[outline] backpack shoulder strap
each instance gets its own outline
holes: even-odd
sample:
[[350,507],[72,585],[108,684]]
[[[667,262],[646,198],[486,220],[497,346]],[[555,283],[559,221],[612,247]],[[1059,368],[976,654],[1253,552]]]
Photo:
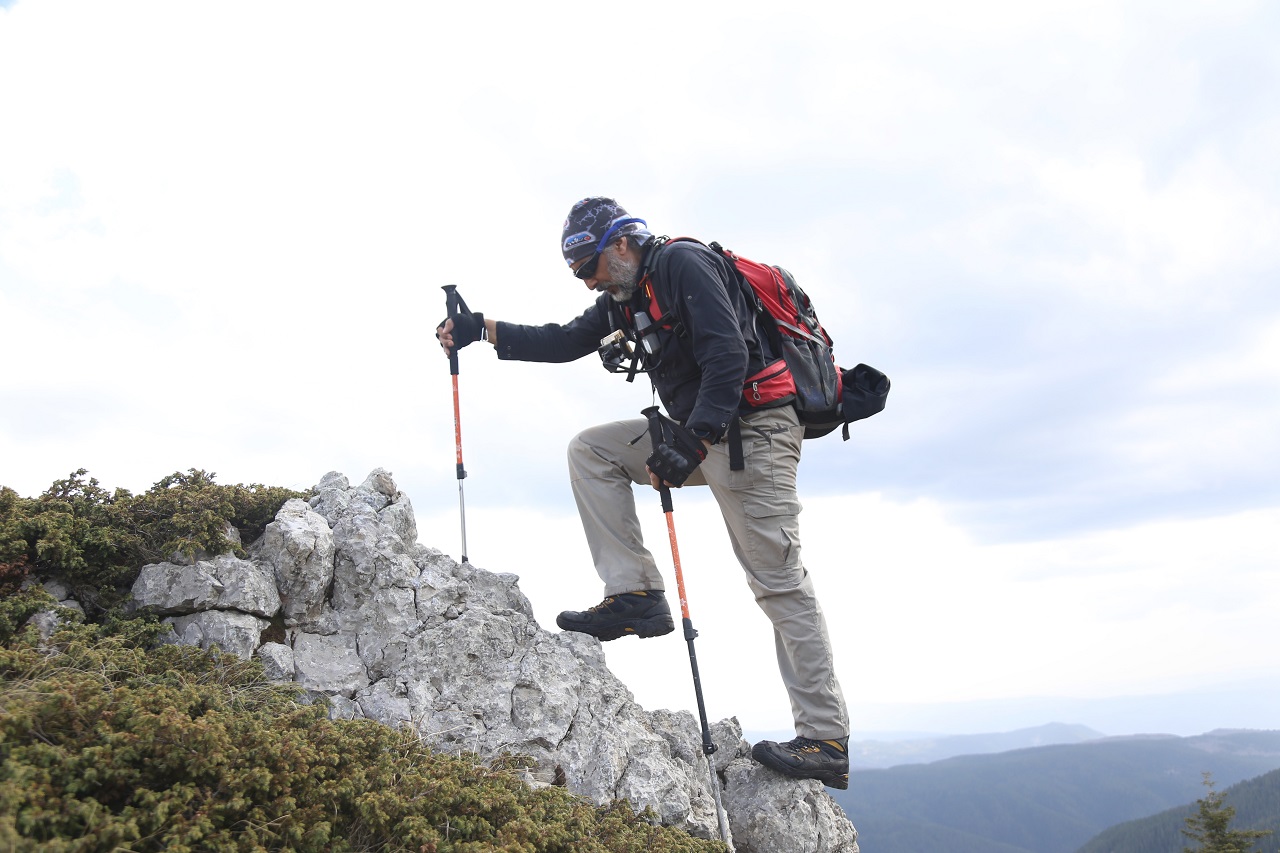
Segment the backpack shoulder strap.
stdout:
[[670,313],[662,305],[657,296],[657,289],[649,272],[658,253],[664,246],[674,242],[685,241],[698,242],[692,238],[680,237],[672,238],[665,236],[654,237],[654,243],[645,253],[639,275],[639,282],[645,289],[654,316],[649,319],[654,326],[666,326],[679,337],[687,337],[687,330],[674,313]]
[[725,249],[720,243],[712,241],[708,246],[730,267],[748,307],[754,312],[757,321],[756,326],[764,334],[773,353],[780,355],[783,351],[781,334],[778,323],[765,306],[752,284],[736,264],[737,256],[730,250]]

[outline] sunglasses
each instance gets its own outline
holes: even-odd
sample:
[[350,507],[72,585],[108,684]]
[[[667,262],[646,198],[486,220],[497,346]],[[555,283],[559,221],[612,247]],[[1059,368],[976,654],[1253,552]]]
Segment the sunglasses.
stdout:
[[611,243],[613,239],[622,228],[633,223],[647,224],[643,219],[635,218],[625,218],[613,224],[602,237],[594,254],[573,273],[576,278],[584,281],[595,277],[597,272],[602,252]]
[[598,269],[601,256],[600,250],[592,256],[576,270],[572,272],[577,279],[585,281],[594,278]]

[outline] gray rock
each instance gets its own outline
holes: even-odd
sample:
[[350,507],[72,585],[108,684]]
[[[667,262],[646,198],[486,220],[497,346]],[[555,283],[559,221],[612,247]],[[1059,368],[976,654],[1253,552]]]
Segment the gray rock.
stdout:
[[358,655],[355,637],[348,635],[333,635],[325,636],[303,633],[299,633],[294,636],[293,653],[295,680],[306,689],[321,693],[339,695],[351,699],[357,690],[368,687],[369,683],[368,675]]
[[802,850],[808,853],[858,853],[857,832],[841,809],[827,793],[820,782],[791,780],[767,769],[748,758],[739,758],[730,763],[725,772],[724,801],[738,853],[773,853],[784,850]]
[[[436,595],[420,590],[420,609],[437,614],[443,597],[459,615],[441,620],[415,638],[399,677],[409,684],[430,685],[430,689],[406,691],[410,716],[422,737],[442,748],[491,755],[505,750],[531,755],[544,775],[561,766],[570,789],[603,803],[621,797],[640,807],[651,806],[665,824],[682,827],[703,838],[719,835],[696,723],[689,714],[679,715],[659,729],[605,665],[598,640],[577,634],[552,635],[538,628],[511,575],[495,575],[440,559],[424,573]],[[469,578],[469,583],[446,583],[439,570],[453,566],[455,582]]]
[[381,468],[372,471],[360,487],[361,491],[375,492],[391,499],[397,497],[398,491],[391,473]]
[[741,726],[737,718],[733,717],[710,725],[712,740],[716,747],[716,751],[713,755],[714,762],[718,771],[722,773],[729,764],[738,759],[750,757],[751,745],[743,739]]
[[403,665],[413,636],[421,626],[416,616],[415,593],[413,589],[390,587],[373,591],[355,619],[346,618],[345,614],[339,614],[340,629],[356,634],[359,657],[372,678],[379,679],[397,675]]
[[312,509],[325,518],[327,522],[331,527],[346,510],[350,503],[349,482],[345,476],[337,472],[329,472],[320,481],[316,488],[316,494],[310,499],[309,503]]
[[381,523],[379,515],[364,503],[353,501],[349,509],[334,526],[335,557],[333,581],[332,606],[336,611],[353,611],[361,609],[373,598],[375,592],[393,587],[410,590],[415,588],[419,572],[405,543],[394,530]]
[[69,617],[67,613],[54,610],[44,610],[31,615],[24,624],[24,626],[34,626],[41,640],[46,641],[55,633],[70,622],[74,621],[75,617]]
[[62,601],[69,599],[70,595],[69,589],[66,584],[53,579],[44,581],[42,585],[45,591],[49,593],[55,600]]
[[[27,589],[39,586],[56,601],[58,607],[70,610],[82,618],[85,614],[82,605],[70,596],[70,588],[61,580],[49,578],[37,579],[29,577],[21,583],[21,588]],[[26,624],[36,625],[44,640],[55,631],[69,620],[78,618],[74,615],[50,610],[29,618]]]
[[168,563],[151,564],[143,567],[131,591],[136,607],[152,609],[162,615],[185,615],[207,610],[236,610],[269,618],[280,611],[281,601],[272,577],[257,564],[225,554],[206,561],[197,561],[193,566]]
[[417,542],[418,532],[415,518],[411,503],[407,495],[398,492],[392,501],[378,512],[380,522],[390,528],[407,545],[412,545]]
[[155,608],[160,614],[173,615],[184,615],[215,608],[224,588],[221,582],[213,576],[208,563],[187,565],[170,562],[144,565],[131,589],[133,603],[139,608]]
[[397,489],[390,473],[380,468],[374,470],[359,487],[350,492],[352,502],[362,504],[377,513],[390,503],[397,493]]
[[340,695],[331,695],[326,698],[329,705],[329,719],[339,720],[340,719],[346,720],[361,719],[363,715],[360,705],[353,700]]
[[409,699],[406,683],[393,678],[384,678],[374,683],[364,690],[358,692],[355,698],[362,716],[396,728],[413,724],[412,705]]
[[317,492],[334,491],[344,491],[350,488],[349,479],[341,473],[336,471],[332,471],[327,473],[321,478],[316,487]]
[[273,574],[282,604],[286,626],[307,626],[320,617],[326,594],[333,580],[335,547],[332,533],[325,518],[300,499],[288,500],[271,523],[267,525],[257,550],[258,558]]
[[171,625],[178,643],[197,646],[207,650],[216,647],[247,661],[260,645],[262,632],[270,625],[269,621],[253,615],[236,611],[209,610],[190,615],[169,617],[163,621]]
[[262,644],[256,651],[256,655],[262,661],[264,674],[267,678],[273,681],[294,681],[295,671],[293,650],[288,646],[280,643],[268,642]]

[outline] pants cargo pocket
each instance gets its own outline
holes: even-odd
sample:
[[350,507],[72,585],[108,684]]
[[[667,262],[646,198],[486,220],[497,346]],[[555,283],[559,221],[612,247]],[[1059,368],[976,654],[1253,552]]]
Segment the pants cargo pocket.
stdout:
[[798,527],[798,516],[801,510],[800,502],[795,499],[744,497],[742,501],[744,542],[752,566],[765,569],[800,566],[800,545]]

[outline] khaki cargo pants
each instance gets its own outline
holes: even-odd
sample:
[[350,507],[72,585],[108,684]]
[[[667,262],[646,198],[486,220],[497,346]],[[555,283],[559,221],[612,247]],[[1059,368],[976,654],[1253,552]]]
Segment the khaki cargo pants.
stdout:
[[[730,471],[728,442],[716,443],[685,485],[709,485],[723,515],[734,550],[756,600],[773,625],[779,669],[790,698],[797,734],[814,739],[845,737],[849,732],[849,719],[843,695],[834,670],[832,650],[825,620],[800,554],[796,477],[803,433],[792,406],[752,413],[741,421],[745,470]],[[568,460],[573,491],[596,568],[605,585],[604,596],[666,587],[652,555],[643,544],[632,484],[650,485],[644,462],[652,452],[646,420],[634,419],[595,426],[582,432],[568,446]]]

